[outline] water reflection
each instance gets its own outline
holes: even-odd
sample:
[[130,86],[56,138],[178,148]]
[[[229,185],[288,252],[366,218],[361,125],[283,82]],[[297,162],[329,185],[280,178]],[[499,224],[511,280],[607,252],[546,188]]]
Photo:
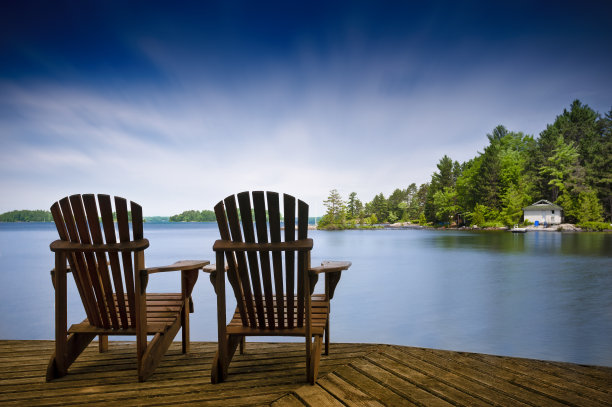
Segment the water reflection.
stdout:
[[495,251],[506,253],[516,252],[521,253],[537,253],[541,255],[559,255],[598,256],[610,257],[612,246],[612,233],[583,233],[569,232],[565,233],[536,231],[525,233],[511,233],[504,231],[425,231],[430,234],[423,239],[432,246],[444,249],[451,249]]

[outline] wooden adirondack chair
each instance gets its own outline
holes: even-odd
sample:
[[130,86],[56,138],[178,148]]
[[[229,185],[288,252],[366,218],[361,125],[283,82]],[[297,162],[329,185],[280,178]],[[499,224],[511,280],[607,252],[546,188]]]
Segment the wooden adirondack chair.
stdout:
[[[243,350],[245,336],[301,336],[305,338],[307,379],[312,385],[317,378],[323,337],[325,334],[325,354],[329,351],[329,305],[342,270],[350,268],[351,262],[325,262],[319,267],[310,268],[310,257],[313,241],[307,237],[308,227],[308,205],[301,201],[297,201],[297,240],[296,235],[296,199],[288,194],[283,196],[284,212],[284,240],[281,239],[280,209],[278,192],[252,192],[253,207],[248,191],[233,195],[215,205],[215,210],[221,238],[214,243],[213,249],[216,253],[216,266],[211,276],[217,296],[218,324],[218,351],[213,361],[211,376],[213,384],[226,379],[230,362],[238,346]],[[226,326],[225,271],[238,303],[232,320]],[[325,273],[325,294],[312,295],[319,273]],[[252,214],[255,218],[255,231]],[[242,220],[241,228],[239,214]]]
[[[182,352],[187,353],[189,346],[189,313],[192,309],[191,302],[191,293],[200,269],[209,263],[208,261],[184,261],[163,267],[145,268],[144,251],[149,245],[148,240],[143,238],[142,207],[131,201],[131,238],[129,216],[126,199],[114,197],[119,243],[116,236],[111,199],[108,195],[98,195],[99,211],[94,194],[68,196],[53,204],[51,210],[60,239],[51,243],[50,248],[55,254],[55,267],[52,271],[52,279],[55,289],[55,352],[49,363],[46,376],[47,381],[66,375],[69,367],[95,337],[99,335],[99,348],[101,352],[106,351],[108,346],[108,335],[131,335],[136,336],[139,381],[144,381],[151,375],[178,331],[182,326]],[[155,294],[145,293],[149,274],[166,271],[181,271],[181,292],[176,294]],[[72,272],[87,318],[82,322],[67,328],[67,272]],[[147,335],[153,335],[153,339],[147,343]]]

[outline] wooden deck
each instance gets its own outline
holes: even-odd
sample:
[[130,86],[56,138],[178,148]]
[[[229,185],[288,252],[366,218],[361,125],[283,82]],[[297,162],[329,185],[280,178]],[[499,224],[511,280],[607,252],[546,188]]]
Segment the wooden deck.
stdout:
[[53,348],[53,341],[0,341],[0,405],[140,405],[169,405],[188,404],[224,406],[265,405],[283,406],[324,405],[372,406],[387,405],[449,406],[453,405],[476,406],[492,405],[509,406],[519,405],[542,406],[612,406],[612,368],[580,365],[388,345],[348,344],[331,344],[330,356],[322,356],[319,378],[315,386],[305,385],[303,344],[248,343],[245,355],[237,355],[231,365],[228,381],[217,385],[210,384],[210,367],[216,344],[193,342],[190,354],[181,355],[179,342],[173,345],[149,381],[139,384],[136,372],[135,343],[110,341],[108,354],[97,353],[97,343],[92,344],[74,364],[68,376],[50,383],[45,382],[46,365]]

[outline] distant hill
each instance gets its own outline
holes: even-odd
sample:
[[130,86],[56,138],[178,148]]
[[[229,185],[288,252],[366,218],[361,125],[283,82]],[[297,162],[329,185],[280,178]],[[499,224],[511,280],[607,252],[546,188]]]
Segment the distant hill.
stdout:
[[0,214],[0,222],[52,222],[53,220],[51,213],[49,211],[39,210],[15,210],[13,211],[7,212]]

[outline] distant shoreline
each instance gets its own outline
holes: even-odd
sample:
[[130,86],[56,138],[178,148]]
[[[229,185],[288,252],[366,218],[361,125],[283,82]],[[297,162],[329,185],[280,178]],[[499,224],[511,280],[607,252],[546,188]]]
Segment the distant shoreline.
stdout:
[[[511,231],[511,227],[490,227],[482,228],[475,226],[447,227],[436,227],[405,222],[406,223],[383,224],[367,227],[362,227],[330,229],[319,229],[315,224],[308,224],[308,230],[336,231],[351,230],[438,230],[461,231]],[[573,224],[566,223],[547,227],[531,225],[522,227],[528,232],[608,232],[612,232],[612,223],[609,229],[601,230],[592,230],[584,229]],[[183,224],[206,223],[215,223],[215,221],[161,221],[155,220],[147,221],[145,217],[145,223],[152,224]],[[29,224],[38,223],[53,224],[53,221],[0,221],[0,224]]]
[[[510,231],[513,229],[509,227],[489,227],[483,228],[475,226],[447,227],[437,227],[415,224],[408,222],[403,223],[385,224],[381,224],[371,227],[367,227],[363,228],[359,227],[340,229],[321,229],[313,228],[318,230],[327,231],[358,230],[438,230],[461,231]],[[527,232],[592,232],[595,230],[586,230],[573,224],[565,223],[546,227],[542,226],[524,226]],[[612,223],[609,228],[598,232],[612,232]]]

